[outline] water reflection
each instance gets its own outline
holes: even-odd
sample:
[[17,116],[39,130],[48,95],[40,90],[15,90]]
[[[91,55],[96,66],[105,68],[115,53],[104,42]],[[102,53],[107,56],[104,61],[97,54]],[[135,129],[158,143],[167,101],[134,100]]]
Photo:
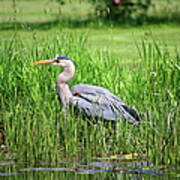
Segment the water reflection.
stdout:
[[86,168],[88,169],[80,168],[25,168],[21,170],[24,171],[63,171],[74,172],[78,174],[88,174],[105,173],[111,173],[128,174],[141,174],[155,176],[163,176],[163,174],[161,173],[156,173],[152,171],[146,171],[134,170],[134,171],[119,169],[90,169]]
[[73,163],[63,162],[56,164],[56,167],[48,167],[45,165],[41,165],[30,167],[33,165],[28,165],[24,163],[18,163],[13,161],[7,162],[0,162],[0,176],[9,176],[10,178],[21,179],[27,178],[40,179],[48,178],[54,179],[58,178],[59,179],[65,178],[66,179],[75,179],[79,177],[83,179],[91,179],[93,175],[93,179],[108,179],[106,178],[117,179],[144,179],[152,177],[156,177],[156,179],[169,178],[179,177],[180,173],[176,170],[171,170],[159,168],[160,169],[153,168],[153,164],[148,164],[145,162],[137,162],[119,161],[96,161],[86,164],[74,162]]

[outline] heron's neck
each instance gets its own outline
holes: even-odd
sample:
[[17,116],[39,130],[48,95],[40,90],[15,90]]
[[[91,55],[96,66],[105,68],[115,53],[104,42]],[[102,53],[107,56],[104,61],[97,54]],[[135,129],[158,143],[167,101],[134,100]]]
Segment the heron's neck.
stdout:
[[59,97],[60,101],[64,108],[67,108],[70,102],[70,100],[72,96],[72,94],[69,88],[68,81],[66,81],[68,82],[64,81],[64,75],[62,72],[58,77],[57,81],[56,82],[56,91]]

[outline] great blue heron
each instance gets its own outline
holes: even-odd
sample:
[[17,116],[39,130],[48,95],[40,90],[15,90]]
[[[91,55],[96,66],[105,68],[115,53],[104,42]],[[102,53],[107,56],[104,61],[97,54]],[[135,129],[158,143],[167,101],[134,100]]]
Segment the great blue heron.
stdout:
[[107,121],[116,121],[121,118],[127,120],[130,124],[139,125],[141,119],[138,112],[122,102],[119,98],[111,93],[106,89],[101,87],[85,84],[74,85],[70,91],[68,84],[74,76],[75,72],[75,66],[72,60],[64,56],[57,56],[56,58],[49,60],[44,60],[37,62],[32,63],[35,65],[48,65],[59,66],[63,68],[63,70],[58,77],[56,83],[56,91],[59,97],[59,99],[65,110],[70,106],[72,106],[76,109],[82,113],[82,115],[89,118],[92,117],[96,119],[101,118]]

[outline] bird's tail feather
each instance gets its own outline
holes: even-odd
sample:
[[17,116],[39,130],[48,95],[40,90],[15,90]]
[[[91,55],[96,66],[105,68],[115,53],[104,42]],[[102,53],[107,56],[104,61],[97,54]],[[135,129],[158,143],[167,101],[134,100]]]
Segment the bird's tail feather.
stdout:
[[133,124],[137,126],[140,124],[141,119],[139,113],[137,111],[126,105],[122,105],[123,109],[125,109],[126,112],[124,114],[125,119],[127,119],[131,125],[132,124]]

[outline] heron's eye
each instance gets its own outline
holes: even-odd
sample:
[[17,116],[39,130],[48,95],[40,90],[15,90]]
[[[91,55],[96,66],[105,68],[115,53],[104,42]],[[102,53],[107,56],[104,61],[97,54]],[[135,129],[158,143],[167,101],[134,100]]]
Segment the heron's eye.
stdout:
[[60,63],[60,60],[58,59],[55,60],[57,61],[55,62]]

